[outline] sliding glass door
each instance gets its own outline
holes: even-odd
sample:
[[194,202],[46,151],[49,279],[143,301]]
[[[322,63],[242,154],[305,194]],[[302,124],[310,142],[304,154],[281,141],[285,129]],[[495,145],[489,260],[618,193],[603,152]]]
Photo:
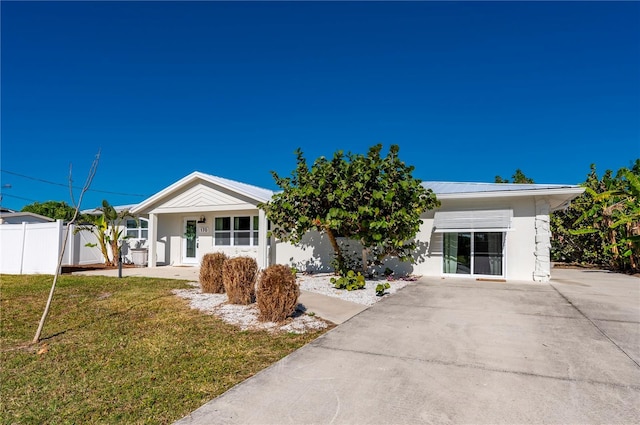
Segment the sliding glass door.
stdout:
[[503,250],[504,232],[449,232],[443,234],[443,273],[450,274],[504,276],[503,265]]

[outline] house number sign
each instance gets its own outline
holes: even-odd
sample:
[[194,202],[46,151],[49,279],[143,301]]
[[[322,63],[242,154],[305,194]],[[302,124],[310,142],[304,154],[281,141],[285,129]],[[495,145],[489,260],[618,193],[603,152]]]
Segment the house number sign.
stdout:
[[199,233],[204,234],[210,233],[209,232],[209,227],[207,226],[199,226]]

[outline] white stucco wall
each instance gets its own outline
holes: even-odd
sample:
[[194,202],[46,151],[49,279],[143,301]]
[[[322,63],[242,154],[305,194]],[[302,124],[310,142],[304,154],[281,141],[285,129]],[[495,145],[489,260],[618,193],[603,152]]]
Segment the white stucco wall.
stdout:
[[[481,199],[443,200],[440,211],[503,209],[513,209],[512,229],[505,234],[505,279],[512,280],[532,281],[536,265],[536,225],[536,210],[535,197],[514,197],[502,199]],[[434,211],[429,211],[422,216],[423,223],[417,236],[418,247],[414,255],[415,264],[403,263],[394,258],[378,269],[390,268],[398,274],[406,273],[427,276],[442,276],[442,233],[433,233]],[[300,270],[319,271],[330,271],[329,263],[333,257],[333,250],[326,236],[310,231],[298,245],[280,242],[276,243],[273,258],[276,263],[290,265]]]
[[275,252],[272,257],[276,264],[282,264],[294,267],[301,271],[318,272],[324,272],[332,270],[329,265],[333,257],[333,249],[326,235],[320,233],[315,231],[311,231],[306,234],[300,243],[295,245],[287,242],[275,241]]
[[162,214],[158,216],[158,226],[156,244],[156,257],[158,265],[178,265],[181,261],[181,240],[183,221],[182,215],[178,214]]
[[[513,209],[512,230],[506,232],[505,241],[505,279],[532,281],[535,264],[535,204],[533,196],[524,198],[512,198],[507,201],[485,200],[443,200],[439,211],[481,210],[486,209]],[[418,241],[427,242],[426,254],[420,256],[414,267],[414,273],[427,276],[442,276],[442,233],[433,233],[434,211],[430,211],[423,215],[423,224],[417,236]],[[464,277],[464,275],[456,275],[456,277]]]

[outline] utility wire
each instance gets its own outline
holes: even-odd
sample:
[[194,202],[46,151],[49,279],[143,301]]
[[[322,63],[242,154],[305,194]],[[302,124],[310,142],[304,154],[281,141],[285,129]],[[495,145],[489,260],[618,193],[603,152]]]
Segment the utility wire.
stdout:
[[11,195],[6,193],[2,193],[1,196],[3,197],[7,197],[19,199],[29,201],[36,202],[40,202],[33,199],[23,197],[14,195]]
[[[1,172],[24,178],[40,182],[63,187],[68,187],[68,184],[59,183],[46,180],[25,175],[2,169],[0,169]],[[127,196],[142,197],[146,197],[149,195],[137,194],[123,193],[119,192],[107,191],[95,189],[90,189],[87,191],[102,193],[117,195]],[[78,189],[82,189],[82,187],[74,186],[72,188]]]

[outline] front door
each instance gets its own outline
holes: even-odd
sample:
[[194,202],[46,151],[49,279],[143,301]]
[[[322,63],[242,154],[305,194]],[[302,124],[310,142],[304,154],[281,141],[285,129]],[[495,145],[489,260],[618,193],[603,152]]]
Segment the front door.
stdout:
[[182,264],[198,264],[197,253],[198,248],[197,227],[197,218],[186,218],[184,221],[184,226],[182,258]]

